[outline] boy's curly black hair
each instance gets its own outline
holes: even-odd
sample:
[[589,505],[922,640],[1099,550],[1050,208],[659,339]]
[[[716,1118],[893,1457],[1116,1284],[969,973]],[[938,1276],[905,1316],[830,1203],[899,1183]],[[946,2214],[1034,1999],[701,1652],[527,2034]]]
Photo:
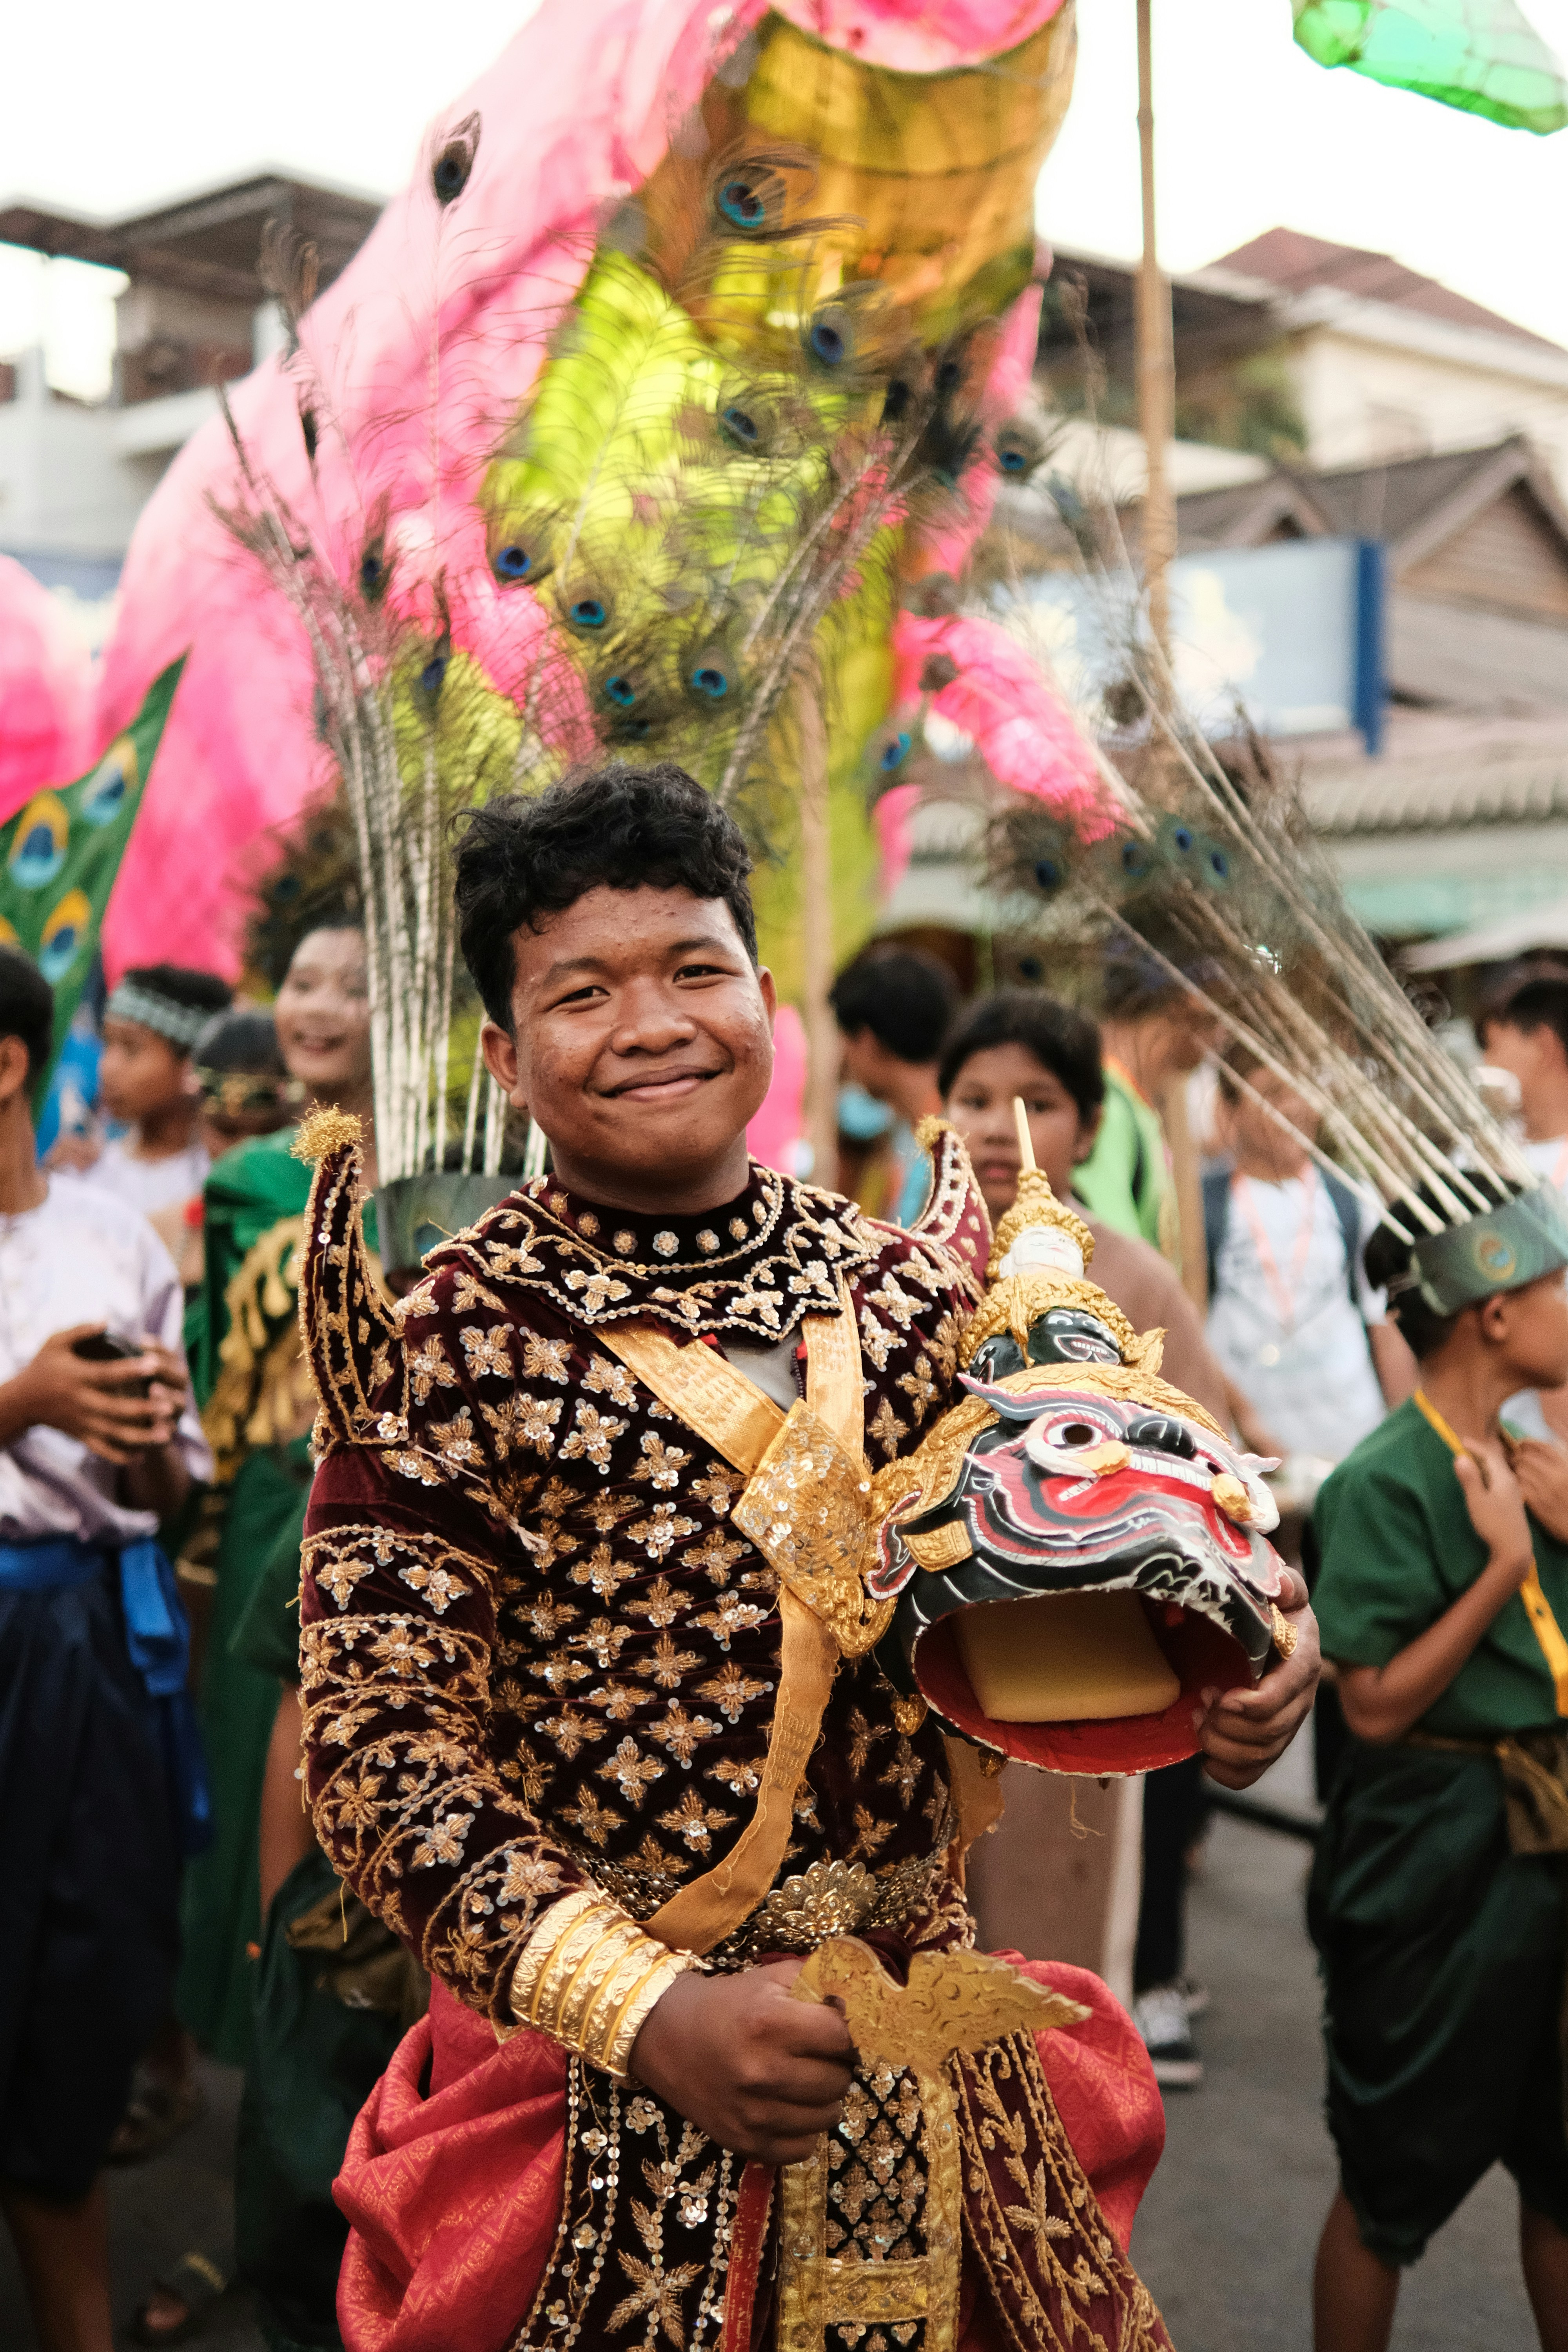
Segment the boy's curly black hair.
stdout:
[[546,915],[563,911],[593,888],[684,887],[699,899],[725,901],[752,961],[757,955],[755,921],[747,881],[752,860],[735,823],[689,775],[671,762],[614,766],[563,779],[536,796],[500,794],[464,817],[456,856],[456,898],[461,954],[491,1020],[510,1031],[514,932]]

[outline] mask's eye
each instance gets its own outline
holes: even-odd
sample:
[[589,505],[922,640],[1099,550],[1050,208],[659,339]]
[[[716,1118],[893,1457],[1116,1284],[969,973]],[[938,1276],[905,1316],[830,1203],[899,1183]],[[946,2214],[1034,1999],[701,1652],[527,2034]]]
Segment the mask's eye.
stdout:
[[1129,1445],[1164,1451],[1191,1460],[1196,1454],[1194,1441],[1184,1423],[1173,1416],[1145,1414],[1131,1420],[1124,1433]]

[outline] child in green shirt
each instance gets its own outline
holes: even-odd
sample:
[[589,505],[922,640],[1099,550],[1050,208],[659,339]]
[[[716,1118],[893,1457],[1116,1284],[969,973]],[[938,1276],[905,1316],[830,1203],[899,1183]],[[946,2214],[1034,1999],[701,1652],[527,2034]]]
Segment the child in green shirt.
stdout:
[[1313,1869],[1308,1913],[1324,1980],[1329,2119],[1340,2158],[1341,2188],[1322,2231],[1314,2288],[1318,2352],[1384,2352],[1392,2327],[1400,2275],[1495,2160],[1507,2165],[1520,2187],[1523,2270],[1542,2347],[1568,2348],[1568,2166],[1561,2025],[1568,1951],[1568,1456],[1556,1447],[1512,1440],[1498,1414],[1517,1390],[1568,1380],[1567,1247],[1517,1254],[1487,1234],[1472,1251],[1471,1294],[1511,1272],[1517,1281],[1439,1314],[1407,1244],[1383,1225],[1366,1247],[1366,1265],[1419,1361],[1421,1386],[1325,1482],[1314,1519],[1321,1566],[1314,1594],[1325,1655],[1334,1662],[1352,1742],[1333,1790]]

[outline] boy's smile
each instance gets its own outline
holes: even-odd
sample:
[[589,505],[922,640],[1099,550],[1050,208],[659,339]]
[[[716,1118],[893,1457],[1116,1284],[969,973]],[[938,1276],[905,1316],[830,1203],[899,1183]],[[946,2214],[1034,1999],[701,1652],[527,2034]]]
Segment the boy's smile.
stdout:
[[766,1093],[772,1072],[773,978],[753,966],[725,902],[700,899],[684,887],[617,889],[601,886],[513,935],[512,1034],[487,1022],[484,1034],[486,1061],[516,1108],[527,1108],[550,1139],[556,1171],[565,1184],[601,1202],[667,1213],[698,1213],[734,1197],[746,1183],[745,1129]]

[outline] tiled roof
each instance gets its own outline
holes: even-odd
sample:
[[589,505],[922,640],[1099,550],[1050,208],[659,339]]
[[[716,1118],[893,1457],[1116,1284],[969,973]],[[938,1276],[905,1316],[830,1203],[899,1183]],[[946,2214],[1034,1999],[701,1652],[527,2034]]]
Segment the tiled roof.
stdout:
[[1562,347],[1396,262],[1390,255],[1336,244],[1289,228],[1276,227],[1218,258],[1212,266],[1271,284],[1286,294],[1300,294],[1318,288],[1331,288],[1361,299],[1383,302],[1457,325],[1480,329],[1551,351]]
[[1303,777],[1300,796],[1314,830],[1328,836],[1428,831],[1487,824],[1532,824],[1568,816],[1568,731],[1556,739],[1479,741],[1451,751],[1329,761],[1310,765]]

